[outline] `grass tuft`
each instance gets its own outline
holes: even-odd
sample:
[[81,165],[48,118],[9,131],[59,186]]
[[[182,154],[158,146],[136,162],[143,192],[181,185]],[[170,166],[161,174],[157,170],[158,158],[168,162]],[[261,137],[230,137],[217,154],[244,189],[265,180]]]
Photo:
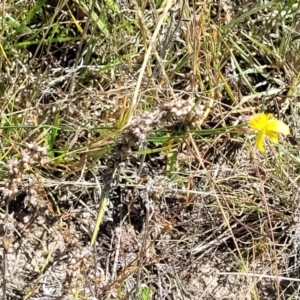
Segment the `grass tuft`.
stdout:
[[[49,296],[64,299],[207,299],[297,299],[299,292],[299,225],[299,103],[299,0],[268,0],[256,3],[241,1],[111,1],[59,1],[36,0],[3,2],[0,17],[0,110],[0,219],[2,269],[0,299],[41,299]],[[248,122],[253,115],[260,112],[271,113],[289,126],[292,135],[280,137],[278,146],[266,138],[264,155],[259,152],[255,143],[256,133],[251,131]]]

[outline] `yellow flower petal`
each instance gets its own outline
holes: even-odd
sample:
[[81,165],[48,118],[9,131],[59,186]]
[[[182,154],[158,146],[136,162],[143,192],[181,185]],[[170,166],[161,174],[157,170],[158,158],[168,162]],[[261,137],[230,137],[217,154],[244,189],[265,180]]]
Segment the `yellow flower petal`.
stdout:
[[260,130],[264,129],[267,123],[268,119],[266,114],[262,113],[257,115],[256,115],[251,118],[249,124],[250,127],[254,130]]
[[274,119],[267,122],[266,133],[268,136],[268,131],[271,131],[279,133],[286,135],[289,135],[290,133],[289,127],[282,121]]
[[261,153],[265,152],[264,143],[264,137],[265,133],[264,130],[262,130],[257,134],[256,139],[256,145],[260,152],[263,152]]
[[260,131],[258,132],[256,139],[256,145],[260,152],[265,152],[264,143],[264,136],[267,135],[273,143],[278,144],[279,140],[278,135],[279,133],[287,135],[291,133],[290,132],[289,128],[283,121],[277,120],[276,120],[272,114],[269,114],[261,113],[252,117],[249,123],[249,125],[252,129]]
[[274,144],[278,144],[278,134],[274,131],[266,131],[265,133],[270,139]]

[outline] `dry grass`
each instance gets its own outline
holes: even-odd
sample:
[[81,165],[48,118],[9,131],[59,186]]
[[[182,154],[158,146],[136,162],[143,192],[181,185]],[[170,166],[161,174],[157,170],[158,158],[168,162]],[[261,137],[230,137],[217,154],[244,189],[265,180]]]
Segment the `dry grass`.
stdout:
[[[2,277],[0,294],[2,299],[229,299],[296,299],[300,298],[298,257],[299,249],[299,102],[299,2],[291,0],[279,1],[171,1],[37,1],[2,2],[0,46],[1,79],[0,84],[1,122],[0,126],[1,182],[0,220]],[[271,112],[290,126],[293,135],[282,139],[278,146],[268,143],[266,155],[259,153],[255,146],[255,136],[248,128],[248,119],[259,111]]]

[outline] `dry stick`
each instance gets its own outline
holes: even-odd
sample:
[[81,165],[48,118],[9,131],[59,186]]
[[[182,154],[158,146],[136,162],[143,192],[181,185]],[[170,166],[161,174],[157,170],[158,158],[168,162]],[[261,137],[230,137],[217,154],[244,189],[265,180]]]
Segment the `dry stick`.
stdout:
[[168,0],[161,16],[159,20],[155,31],[154,32],[150,41],[150,44],[146,52],[145,56],[140,72],[137,82],[133,97],[132,102],[129,108],[128,115],[128,119],[127,124],[130,124],[131,121],[133,116],[133,112],[136,107],[138,103],[138,96],[142,80],[146,67],[148,61],[155,41],[160,31],[160,29],[167,14],[172,5],[173,0]]
[[115,250],[114,263],[112,268],[111,277],[113,280],[116,277],[118,261],[119,261],[120,250],[121,248],[121,242],[122,228],[120,225],[120,228],[118,232],[117,233],[116,243]]
[[219,272],[216,274],[221,275],[231,275],[244,276],[248,276],[259,277],[259,279],[265,278],[276,279],[292,281],[296,282],[300,282],[300,279],[298,278],[285,277],[281,276],[277,276],[265,274],[252,273],[248,273],[230,272]]

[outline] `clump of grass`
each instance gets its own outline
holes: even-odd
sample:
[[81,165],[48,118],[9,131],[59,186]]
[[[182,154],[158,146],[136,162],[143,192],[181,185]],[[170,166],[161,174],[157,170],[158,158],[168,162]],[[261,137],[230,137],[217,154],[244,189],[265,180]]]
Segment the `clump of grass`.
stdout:
[[[2,39],[0,64],[3,76],[0,86],[1,112],[0,137],[2,167],[0,174],[3,194],[1,208],[7,215],[15,212],[14,223],[21,233],[9,232],[9,241],[3,251],[15,253],[13,248],[22,243],[31,251],[38,273],[35,278],[25,277],[33,267],[25,259],[22,281],[10,267],[3,273],[16,278],[14,285],[3,277],[3,295],[26,297],[44,297],[45,293],[60,297],[115,299],[148,299],[152,297],[189,298],[228,296],[261,299],[266,292],[263,282],[274,297],[286,299],[299,291],[294,281],[299,269],[296,263],[298,248],[293,232],[298,227],[292,222],[298,211],[298,129],[297,112],[299,44],[297,36],[299,3],[292,1],[267,1],[262,4],[190,2],[154,1],[120,2],[76,1],[72,3],[40,0],[7,5],[2,11],[1,25]],[[259,154],[246,124],[255,112],[271,113],[289,125],[293,135],[277,146],[269,144],[264,155]],[[60,273],[58,255],[62,253],[70,268],[68,274]],[[40,255],[47,238],[54,242],[46,258]],[[215,278],[224,280],[224,286],[218,289]],[[50,159],[43,165],[46,149]],[[40,219],[41,227],[34,221],[37,214]],[[229,286],[233,279],[238,289]],[[6,256],[8,267],[11,263],[10,257]],[[28,284],[27,294],[21,291]]]

